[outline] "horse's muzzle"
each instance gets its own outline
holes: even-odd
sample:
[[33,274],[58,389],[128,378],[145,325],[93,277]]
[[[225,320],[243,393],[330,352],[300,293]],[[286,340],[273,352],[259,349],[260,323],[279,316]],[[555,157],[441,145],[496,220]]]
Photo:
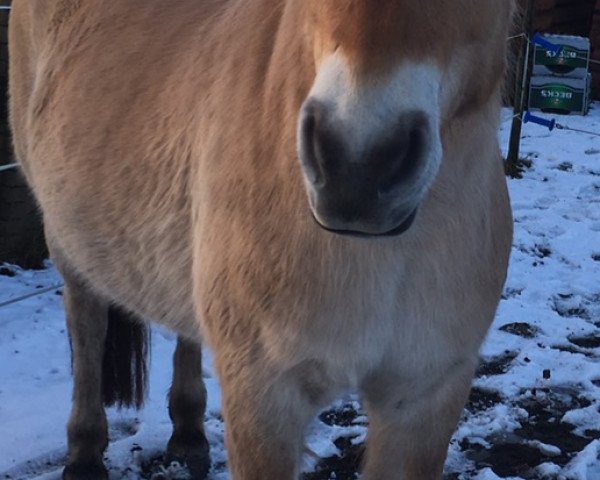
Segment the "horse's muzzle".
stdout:
[[391,230],[381,233],[366,233],[361,231],[337,229],[329,228],[321,223],[313,214],[313,218],[316,224],[321,228],[329,232],[340,235],[359,238],[373,238],[396,237],[406,232],[412,226],[417,215],[417,209],[415,209],[409,216],[396,227]]
[[298,135],[299,155],[308,188],[311,207],[316,220],[325,229],[337,233],[365,236],[389,236],[404,233],[413,223],[421,197],[422,173],[425,169],[430,148],[431,126],[425,113],[416,111],[406,113],[386,123],[386,132],[375,132],[366,136],[368,142],[358,142],[344,131],[344,123],[324,105],[315,101],[308,101],[301,113]]

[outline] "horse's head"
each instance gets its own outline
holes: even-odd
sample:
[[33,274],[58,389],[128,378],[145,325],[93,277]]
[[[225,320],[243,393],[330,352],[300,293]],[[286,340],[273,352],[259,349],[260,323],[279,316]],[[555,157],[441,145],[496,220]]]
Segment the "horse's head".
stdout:
[[506,39],[512,8],[512,0],[344,0],[307,0],[305,37],[314,56],[316,76],[312,88],[301,109],[298,130],[298,150],[313,213],[320,226],[338,232],[378,235],[398,234],[409,228],[419,206],[436,176],[443,157],[442,132],[453,119],[479,111],[495,97],[503,76]]

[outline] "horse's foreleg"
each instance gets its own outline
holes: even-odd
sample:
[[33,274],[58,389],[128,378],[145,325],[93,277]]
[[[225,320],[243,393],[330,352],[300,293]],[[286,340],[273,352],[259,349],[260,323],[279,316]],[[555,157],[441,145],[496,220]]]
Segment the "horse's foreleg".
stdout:
[[173,360],[173,382],[170,390],[169,401],[169,412],[173,425],[173,433],[167,447],[167,461],[176,460],[185,463],[190,470],[194,479],[202,479],[207,475],[210,465],[209,446],[204,433],[204,416],[206,408],[206,390],[202,376],[202,358],[200,345],[179,337]]
[[102,385],[102,369],[108,318],[108,305],[67,271],[62,270],[65,282],[64,300],[68,327],[72,346],[72,361],[74,378],[72,411],[68,424],[68,462],[63,474],[64,480],[103,480],[107,478],[107,472],[103,464],[103,453],[108,444],[107,422],[103,404]]
[[472,364],[468,362],[455,365],[438,378],[437,382],[428,383],[424,371],[423,380],[414,385],[399,389],[392,376],[381,375],[377,378],[373,378],[365,387],[365,399],[370,422],[364,480],[441,480],[449,442],[469,392],[473,370]]
[[232,480],[289,480],[296,479],[303,449],[305,428],[324,401],[325,386],[318,371],[312,366],[300,366],[289,371],[279,371],[259,356],[251,354],[246,355],[237,350],[227,357],[220,352],[219,371],[223,397],[223,413],[226,423],[226,443],[228,451],[229,465]]

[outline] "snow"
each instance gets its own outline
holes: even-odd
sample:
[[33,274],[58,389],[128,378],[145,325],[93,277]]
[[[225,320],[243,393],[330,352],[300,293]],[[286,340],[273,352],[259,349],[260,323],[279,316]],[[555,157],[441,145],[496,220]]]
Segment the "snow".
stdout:
[[[522,152],[532,163],[520,180],[509,180],[515,223],[515,240],[505,293],[481,355],[483,364],[473,386],[490,402],[466,408],[450,446],[446,470],[454,478],[484,480],[536,478],[588,480],[600,478],[600,137],[564,130],[549,131],[529,123],[523,128]],[[71,385],[69,344],[65,329],[61,296],[54,291],[0,309],[0,478],[58,480],[66,451],[65,425],[69,414]],[[108,410],[111,442],[105,457],[113,479],[138,479],[144,464],[163,451],[171,431],[165,400],[170,381],[174,336],[156,328],[153,333],[149,402],[141,412]],[[354,444],[364,441],[366,418],[359,416],[350,427],[330,426],[316,419],[308,431],[305,470],[312,470],[319,459],[338,453],[333,441],[341,435],[351,437]],[[213,462],[212,480],[227,480],[218,382],[212,372],[210,353],[205,354],[205,376],[209,397],[206,426]],[[43,271],[25,271],[8,265],[14,276],[0,275],[0,302],[61,282],[50,263]],[[525,448],[544,457],[527,474],[520,470],[503,471],[497,448],[506,445],[510,448]],[[596,103],[588,117],[559,117],[558,122],[576,128],[600,132],[600,105]],[[504,121],[498,137],[502,146],[507,146],[510,121]],[[163,472],[163,478],[183,478],[174,465]],[[574,435],[578,450],[561,443],[565,436]],[[555,437],[541,433],[549,423],[559,430]],[[339,408],[357,400],[347,396],[336,404]],[[504,119],[512,116],[510,111],[503,111]]]

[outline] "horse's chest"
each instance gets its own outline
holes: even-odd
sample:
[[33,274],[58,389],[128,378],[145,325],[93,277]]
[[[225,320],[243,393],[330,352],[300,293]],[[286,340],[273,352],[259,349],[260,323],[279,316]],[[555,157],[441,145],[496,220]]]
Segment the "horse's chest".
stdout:
[[300,359],[317,359],[345,372],[349,383],[354,383],[363,372],[380,363],[390,348],[400,347],[397,336],[398,324],[402,322],[402,302],[398,295],[398,279],[387,270],[378,275],[366,274],[342,282],[335,278],[313,290],[307,288],[289,292],[285,297],[296,300],[280,304],[280,309],[265,326],[266,338],[270,345],[270,350],[274,351],[288,362],[293,363]]

